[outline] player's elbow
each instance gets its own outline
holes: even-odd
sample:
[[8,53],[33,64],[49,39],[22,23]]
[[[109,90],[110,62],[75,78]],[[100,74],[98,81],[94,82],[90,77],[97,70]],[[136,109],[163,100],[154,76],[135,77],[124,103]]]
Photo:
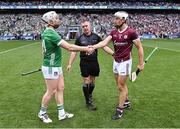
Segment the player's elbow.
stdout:
[[143,48],[142,44],[140,44],[136,45],[136,46],[139,51],[143,51]]

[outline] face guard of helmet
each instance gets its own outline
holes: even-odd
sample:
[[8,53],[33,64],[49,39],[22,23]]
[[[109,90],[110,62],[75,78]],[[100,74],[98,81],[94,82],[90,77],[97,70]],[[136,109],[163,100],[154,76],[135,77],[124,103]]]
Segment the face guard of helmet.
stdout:
[[117,20],[115,22],[115,27],[120,28],[122,27],[125,22],[126,24],[126,21],[128,17],[128,13],[123,11],[119,11],[115,13],[114,16],[115,16]]
[[45,13],[42,18],[43,21],[49,25],[47,26],[51,26],[56,29],[57,28],[60,26],[60,21],[59,16],[55,11],[51,11],[46,13]]

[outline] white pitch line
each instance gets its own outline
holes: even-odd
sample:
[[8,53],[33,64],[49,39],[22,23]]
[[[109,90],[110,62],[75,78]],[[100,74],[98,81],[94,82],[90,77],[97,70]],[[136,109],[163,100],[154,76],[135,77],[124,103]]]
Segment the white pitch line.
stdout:
[[0,52],[0,54],[2,54],[16,50],[26,47],[31,46],[35,44],[39,43],[38,41],[37,43],[33,43],[26,45],[25,45],[11,49],[4,51]]
[[[180,52],[179,50],[170,49],[168,48],[160,47],[156,46],[160,49],[171,51],[176,52]],[[154,48],[155,46],[144,45],[144,44],[142,45],[146,47],[150,47]]]

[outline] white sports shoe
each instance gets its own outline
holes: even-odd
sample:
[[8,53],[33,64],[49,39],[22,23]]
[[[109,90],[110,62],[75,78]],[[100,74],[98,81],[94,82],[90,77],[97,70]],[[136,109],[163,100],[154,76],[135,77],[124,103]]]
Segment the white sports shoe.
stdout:
[[46,113],[44,114],[41,115],[39,113],[38,116],[44,123],[52,123],[52,121]]
[[72,118],[74,115],[75,114],[71,114],[66,112],[63,116],[58,115],[60,116],[58,116],[59,120],[63,120],[68,118]]

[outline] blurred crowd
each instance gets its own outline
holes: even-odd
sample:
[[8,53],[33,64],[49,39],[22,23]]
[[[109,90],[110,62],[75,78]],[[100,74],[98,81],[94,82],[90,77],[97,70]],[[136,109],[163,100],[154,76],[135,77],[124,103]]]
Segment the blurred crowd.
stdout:
[[180,6],[180,3],[166,2],[158,1],[149,2],[136,0],[130,1],[124,0],[120,2],[117,0],[100,0],[102,1],[96,0],[60,0],[62,1],[56,0],[20,0],[22,1],[14,0],[0,0],[0,5],[5,6],[35,6],[39,5],[44,6],[77,6],[82,6],[82,5],[86,6],[90,5],[91,6],[107,6],[112,7],[116,6],[120,7],[133,6],[167,6],[165,7],[172,6]]
[[[157,37],[161,37],[161,35],[165,35],[172,34],[180,33],[180,15],[178,14],[161,14],[151,13],[148,13],[144,14],[130,14],[128,21],[129,22],[129,26],[134,27],[140,35],[147,34],[153,34],[157,36]],[[37,14],[0,14],[0,35],[13,35],[17,37],[24,35],[33,35],[39,37],[41,32],[45,26],[45,22],[42,22],[41,17],[43,15]],[[60,14],[62,25],[58,29],[61,34],[61,35],[66,36],[67,34],[67,27],[71,25],[75,25],[76,26],[80,25],[81,20],[85,18],[91,21],[93,29],[96,33],[103,33],[108,34],[112,29],[114,25],[113,24],[113,14],[97,14],[77,13],[67,13],[63,14]]]

